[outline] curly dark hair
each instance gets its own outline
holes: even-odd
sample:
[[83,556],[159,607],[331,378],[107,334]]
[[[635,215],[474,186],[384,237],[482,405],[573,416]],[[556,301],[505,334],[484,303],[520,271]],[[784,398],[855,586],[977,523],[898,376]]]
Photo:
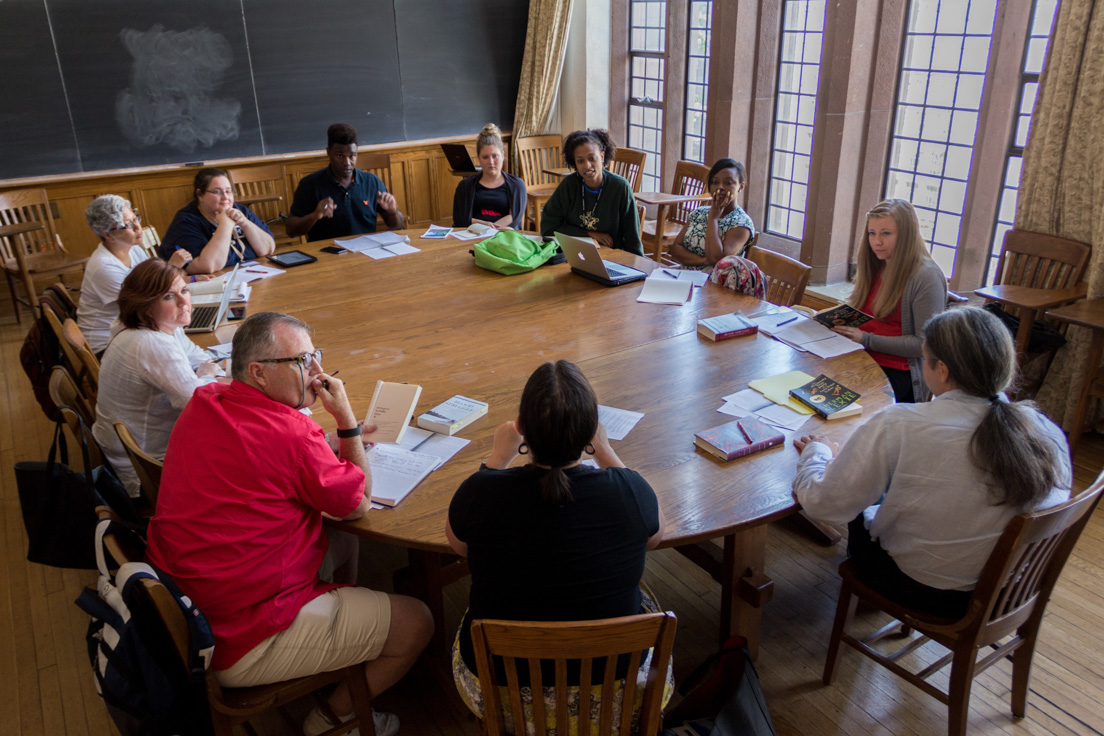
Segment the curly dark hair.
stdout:
[[347,123],[336,123],[329,126],[327,133],[327,148],[334,145],[353,145],[357,144],[357,132],[355,127]]
[[567,167],[573,170],[575,169],[574,151],[580,144],[591,143],[599,148],[604,153],[604,165],[608,166],[614,159],[617,148],[608,130],[602,129],[588,129],[571,132],[565,139],[563,146],[563,156]]

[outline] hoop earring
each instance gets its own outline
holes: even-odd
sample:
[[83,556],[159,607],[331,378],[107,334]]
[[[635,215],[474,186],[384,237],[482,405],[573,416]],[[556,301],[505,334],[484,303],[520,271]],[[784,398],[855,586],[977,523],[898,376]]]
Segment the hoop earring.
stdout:
[[594,444],[588,444],[585,449],[586,454],[593,455],[595,454],[595,449],[593,445]]
[[529,453],[529,447],[525,442],[521,442],[518,447],[518,454],[525,455]]

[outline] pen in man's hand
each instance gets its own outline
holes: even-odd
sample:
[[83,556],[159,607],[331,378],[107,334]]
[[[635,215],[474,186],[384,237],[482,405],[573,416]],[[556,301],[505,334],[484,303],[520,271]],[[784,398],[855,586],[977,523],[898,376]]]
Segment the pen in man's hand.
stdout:
[[[329,390],[329,379],[323,379],[322,384],[324,389]],[[339,372],[339,370],[335,370],[331,375],[331,377],[336,376]]]

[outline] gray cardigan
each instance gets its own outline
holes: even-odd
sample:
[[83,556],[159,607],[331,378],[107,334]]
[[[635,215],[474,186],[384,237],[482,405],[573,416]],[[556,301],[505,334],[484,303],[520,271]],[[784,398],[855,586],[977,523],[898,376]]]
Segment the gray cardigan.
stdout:
[[913,387],[914,401],[921,402],[927,399],[928,389],[923,379],[921,346],[923,327],[932,316],[945,310],[947,302],[947,281],[940,267],[931,258],[923,258],[908,281],[901,299],[902,336],[881,336],[863,332],[862,344],[866,349],[907,358]]

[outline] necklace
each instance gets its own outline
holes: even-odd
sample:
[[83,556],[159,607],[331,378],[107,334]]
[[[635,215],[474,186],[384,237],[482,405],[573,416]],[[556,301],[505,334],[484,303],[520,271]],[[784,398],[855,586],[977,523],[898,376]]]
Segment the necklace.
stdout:
[[587,190],[585,183],[581,182],[581,196],[583,211],[580,217],[580,223],[583,228],[589,231],[597,230],[599,220],[594,214],[601,196],[604,186],[604,180],[602,185],[597,188],[597,196],[592,206],[588,212],[585,208],[585,197]]

